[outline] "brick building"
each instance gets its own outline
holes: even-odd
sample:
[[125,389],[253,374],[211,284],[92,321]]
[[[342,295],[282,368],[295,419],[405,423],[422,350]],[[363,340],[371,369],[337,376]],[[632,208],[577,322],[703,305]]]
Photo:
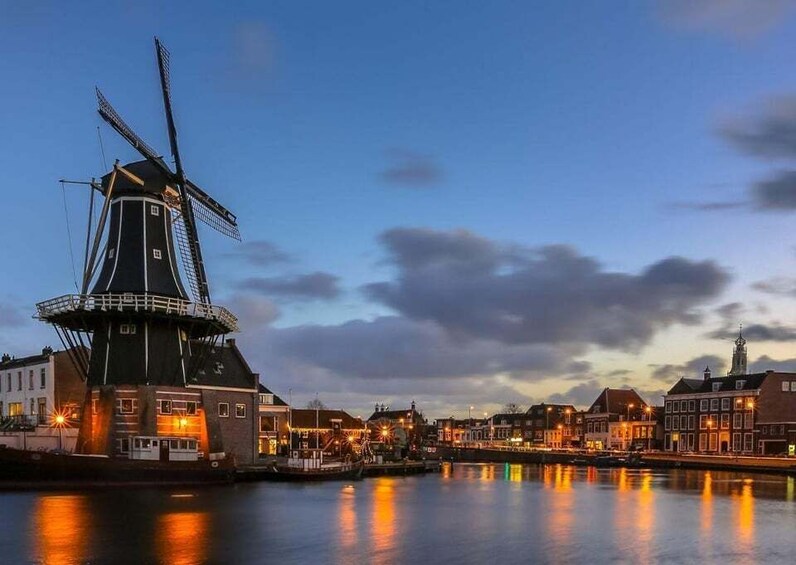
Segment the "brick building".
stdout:
[[290,405],[263,385],[259,383],[258,402],[259,429],[258,438],[258,451],[260,455],[276,455],[285,450],[289,442],[289,417]]
[[375,409],[366,422],[370,432],[372,441],[382,441],[385,429],[389,432],[392,439],[399,440],[402,444],[418,446],[423,442],[427,421],[421,412],[417,410],[416,404],[413,400],[410,407],[404,410],[390,410],[383,405],[376,404]]
[[360,418],[354,417],[342,410],[318,409],[292,409],[290,415],[290,428],[291,432],[290,451],[301,450],[323,449],[326,455],[340,456],[352,453],[358,453],[362,440],[368,435],[368,429],[366,425]]
[[657,423],[653,418],[655,414],[654,408],[644,401],[634,389],[617,389],[605,388],[584,414],[584,427],[583,446],[590,449],[613,449],[626,450],[632,446],[645,447],[655,440]]

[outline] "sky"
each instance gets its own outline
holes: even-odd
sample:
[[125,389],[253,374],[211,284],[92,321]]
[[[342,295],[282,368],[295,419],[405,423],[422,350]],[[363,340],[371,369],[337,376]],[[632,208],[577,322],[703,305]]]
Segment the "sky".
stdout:
[[114,160],[133,161],[139,156],[97,116],[93,89],[97,85],[138,135],[166,155],[168,146],[152,38],[157,35],[171,52],[171,84],[181,151],[187,175],[238,216],[243,243],[200,229],[213,299],[240,316],[239,346],[265,385],[301,406],[316,395],[327,404],[367,417],[375,402],[402,408],[414,400],[429,418],[495,411],[507,403],[568,402],[587,407],[603,387],[634,387],[652,404],[681,376],[726,372],[740,323],[748,340],[750,370],[796,370],[796,243],[791,235],[796,209],[796,67],[792,62],[796,2],[789,0],[717,0],[603,1],[569,0],[556,2],[235,2],[0,3],[0,181],[4,213],[0,228],[0,350],[19,357],[59,343],[53,329],[32,318],[36,302],[74,291],[86,221],[87,192],[80,186],[61,187],[57,180],[99,178]]

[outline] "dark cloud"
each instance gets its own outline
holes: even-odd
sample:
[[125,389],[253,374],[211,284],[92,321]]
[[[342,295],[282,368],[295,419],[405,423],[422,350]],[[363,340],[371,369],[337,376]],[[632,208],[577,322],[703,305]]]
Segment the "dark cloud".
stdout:
[[748,117],[728,119],[718,126],[718,134],[744,154],[756,157],[793,159],[796,155],[796,95],[791,94],[768,99],[760,103],[764,110]]
[[572,367],[571,356],[576,350],[540,344],[528,345],[505,344],[495,341],[479,339],[462,341],[451,337],[442,327],[431,321],[415,321],[397,316],[386,316],[370,321],[354,320],[338,325],[308,325],[270,331],[267,342],[274,356],[331,371],[342,377],[374,381],[380,379],[428,379],[475,376],[492,376],[503,373],[526,377],[533,373],[541,379],[549,372],[560,373]]
[[796,209],[796,171],[790,170],[779,172],[769,179],[757,182],[752,188],[752,194],[755,207],[760,210],[767,211],[790,211]]
[[[774,323],[769,325],[759,324],[755,324],[743,327],[743,335],[747,340],[756,341],[765,341],[786,342],[793,341],[796,337],[796,328],[780,325],[782,324]],[[734,340],[738,335],[738,328],[722,328],[711,332],[706,336],[715,339]]]
[[796,372],[796,359],[792,359],[776,360],[764,355],[749,364],[750,372],[762,372],[770,370],[785,372]]
[[731,302],[718,307],[713,311],[725,321],[739,321],[739,317],[744,310],[743,304],[739,302]]
[[418,188],[430,186],[439,183],[443,177],[442,171],[438,164],[429,156],[402,149],[393,149],[387,153],[390,163],[378,176],[386,183]]
[[269,266],[275,264],[290,262],[292,259],[289,255],[270,242],[262,240],[245,242],[237,246],[234,252],[225,254],[229,257],[239,258],[253,265],[261,267]]
[[494,340],[506,343],[594,344],[628,351],[646,344],[657,330],[675,323],[694,324],[697,320],[695,308],[718,295],[729,280],[727,273],[712,261],[696,262],[673,256],[652,264],[638,274],[607,272],[595,259],[578,254],[576,250],[561,245],[516,251],[465,231],[443,232],[424,229],[397,228],[384,233],[380,239],[387,249],[390,261],[398,270],[398,280],[367,285],[364,290],[369,297],[412,319],[434,321],[454,335]]
[[755,37],[772,29],[781,23],[793,6],[792,0],[657,0],[658,12],[664,23],[675,28],[693,32],[707,32],[737,38]]
[[26,322],[26,319],[19,308],[5,303],[0,303],[0,328],[13,328],[21,326]]
[[259,293],[272,297],[296,300],[315,300],[319,299],[330,300],[336,298],[341,294],[338,285],[339,277],[323,272],[314,272],[314,273],[292,276],[270,277],[254,277],[243,280],[237,286],[242,290]]
[[632,371],[628,369],[617,369],[609,372],[604,375],[607,377],[612,377],[625,376],[631,373],[632,373]]
[[796,296],[796,278],[786,277],[775,277],[770,279],[756,282],[751,285],[752,288],[761,292],[768,294],[788,296]]
[[571,404],[579,408],[585,408],[589,407],[604,389],[605,387],[596,380],[592,379],[574,386],[562,393],[556,393],[549,396],[548,401],[552,403]]
[[669,383],[673,385],[680,377],[695,378],[702,378],[705,367],[710,367],[712,374],[717,375],[723,375],[725,370],[726,364],[722,358],[714,355],[703,355],[692,359],[683,364],[678,365],[674,364],[652,365],[653,371],[651,377],[652,379]]

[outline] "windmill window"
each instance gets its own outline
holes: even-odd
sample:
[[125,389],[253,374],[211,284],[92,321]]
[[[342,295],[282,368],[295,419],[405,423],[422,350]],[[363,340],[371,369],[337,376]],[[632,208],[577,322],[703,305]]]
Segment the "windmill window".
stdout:
[[120,334],[125,335],[135,335],[137,332],[137,328],[135,324],[120,324]]
[[236,405],[236,412],[235,417],[238,418],[245,418],[246,416],[246,405],[244,404],[239,403],[237,404]]
[[160,209],[158,205],[151,205],[150,210],[151,215],[155,216],[159,216],[160,214]]
[[194,401],[187,401],[186,403],[186,407],[185,411],[186,415],[196,415],[197,411],[197,403]]
[[159,260],[162,259],[162,255],[161,250],[157,249],[153,249],[153,254],[154,258]]
[[229,403],[224,402],[220,402],[218,405],[218,413],[219,417],[229,417]]
[[114,248],[110,248],[108,252],[108,258],[109,260],[114,259],[115,255],[115,250]]

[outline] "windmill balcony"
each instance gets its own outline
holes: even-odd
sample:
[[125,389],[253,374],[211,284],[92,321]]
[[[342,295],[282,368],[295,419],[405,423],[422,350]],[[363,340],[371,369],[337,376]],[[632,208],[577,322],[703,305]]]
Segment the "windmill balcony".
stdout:
[[104,294],[66,295],[48,300],[37,304],[38,318],[51,323],[63,323],[66,318],[76,315],[104,314],[114,312],[129,314],[134,313],[146,313],[164,316],[207,321],[225,332],[238,332],[237,319],[230,311],[223,307],[187,301],[182,299],[155,295],[125,293],[123,294]]

